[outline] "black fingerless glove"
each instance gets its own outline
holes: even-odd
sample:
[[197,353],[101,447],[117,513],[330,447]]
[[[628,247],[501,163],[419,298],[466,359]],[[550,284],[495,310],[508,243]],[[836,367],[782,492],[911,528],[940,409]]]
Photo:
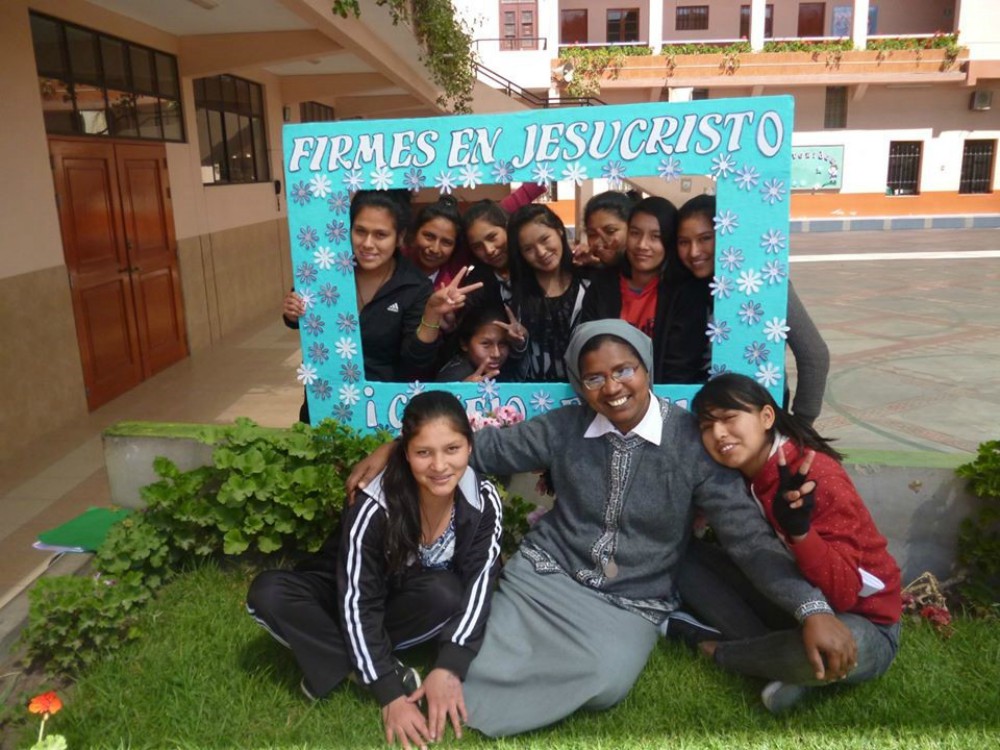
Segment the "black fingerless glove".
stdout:
[[815,487],[809,492],[801,496],[802,503],[798,508],[792,508],[786,498],[786,493],[794,491],[800,491],[802,486],[810,479],[798,472],[792,473],[787,466],[778,466],[779,478],[778,488],[773,503],[772,510],[776,521],[783,532],[789,537],[806,535],[810,527],[811,518],[815,505]]

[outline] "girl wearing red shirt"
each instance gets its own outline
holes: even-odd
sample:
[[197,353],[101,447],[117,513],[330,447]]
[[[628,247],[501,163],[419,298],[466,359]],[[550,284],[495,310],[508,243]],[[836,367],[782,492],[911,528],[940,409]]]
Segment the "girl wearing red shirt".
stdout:
[[[876,678],[888,669],[898,649],[901,608],[900,571],[854,485],[840,463],[841,455],[810,427],[778,406],[768,392],[752,378],[728,372],[708,382],[694,398],[691,408],[698,418],[705,448],[716,462],[740,471],[760,508],[796,561],[804,578],[821,590],[841,621],[850,628],[858,646],[857,662],[844,682],[856,683]],[[688,573],[678,585],[686,606],[721,632],[721,641],[704,641],[698,646],[725,669],[770,680],[761,695],[766,707],[775,713],[794,705],[816,681],[813,668],[804,657],[797,632],[782,629],[756,591],[740,590],[742,581],[718,575],[720,568],[703,556],[705,544],[689,557]],[[721,615],[724,600],[736,607]],[[740,614],[740,599],[747,610]]]

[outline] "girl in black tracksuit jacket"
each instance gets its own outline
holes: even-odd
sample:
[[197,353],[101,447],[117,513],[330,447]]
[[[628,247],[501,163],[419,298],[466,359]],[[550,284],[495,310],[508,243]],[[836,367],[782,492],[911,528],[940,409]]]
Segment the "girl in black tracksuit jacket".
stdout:
[[[460,685],[482,642],[494,584],[500,569],[501,501],[493,484],[467,467],[473,438],[463,406],[454,396],[441,390],[414,395],[404,411],[401,436],[389,465],[344,511],[340,525],[314,560],[294,571],[266,570],[253,581],[247,599],[248,612],[276,638],[291,649],[304,675],[301,687],[310,698],[325,697],[353,671],[380,703],[386,730],[418,744],[442,733],[445,712],[457,726],[463,706]],[[392,653],[430,640],[438,644],[437,656],[424,684],[430,715],[441,715],[441,727],[430,727],[407,695],[421,684]]]

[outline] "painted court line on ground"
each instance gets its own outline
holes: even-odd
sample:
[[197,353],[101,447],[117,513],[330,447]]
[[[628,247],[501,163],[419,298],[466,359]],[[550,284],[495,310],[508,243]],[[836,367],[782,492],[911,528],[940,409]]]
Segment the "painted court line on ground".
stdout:
[[809,255],[793,255],[789,258],[791,262],[869,261],[900,260],[968,259],[1000,258],[1000,250],[977,250],[975,251],[946,251],[871,253],[817,254]]

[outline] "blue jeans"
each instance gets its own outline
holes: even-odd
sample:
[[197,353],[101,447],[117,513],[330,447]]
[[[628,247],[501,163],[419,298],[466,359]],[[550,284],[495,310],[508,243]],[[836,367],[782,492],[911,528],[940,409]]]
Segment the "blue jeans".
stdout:
[[[715,662],[728,671],[794,684],[811,685],[826,684],[816,680],[802,642],[801,632],[792,616],[780,610],[762,595],[719,547],[693,540],[683,561],[678,579],[678,587],[684,608],[723,633],[715,653]],[[858,648],[857,666],[841,684],[859,683],[878,677],[889,668],[899,648],[900,624],[879,625],[862,616],[848,613],[837,613],[838,619],[851,630]]]

